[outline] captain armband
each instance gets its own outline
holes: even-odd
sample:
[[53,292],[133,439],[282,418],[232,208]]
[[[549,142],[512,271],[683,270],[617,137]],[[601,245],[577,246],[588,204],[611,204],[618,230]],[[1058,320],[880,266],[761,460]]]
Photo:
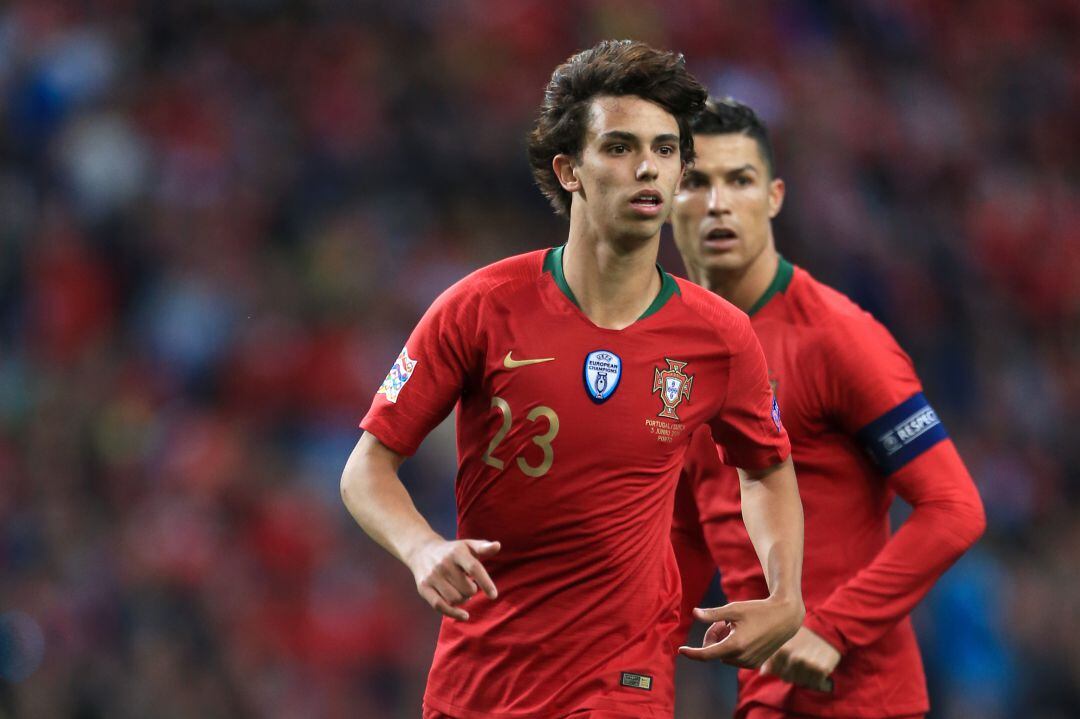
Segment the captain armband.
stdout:
[[856,433],[856,437],[885,475],[892,474],[940,442],[948,438],[948,434],[935,411],[929,404],[923,393],[919,392],[871,422]]

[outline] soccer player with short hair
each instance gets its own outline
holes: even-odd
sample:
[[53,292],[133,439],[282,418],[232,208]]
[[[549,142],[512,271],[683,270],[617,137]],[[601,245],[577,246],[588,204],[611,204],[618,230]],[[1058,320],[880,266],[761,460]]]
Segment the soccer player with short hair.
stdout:
[[[694,166],[686,171],[672,215],[675,239],[692,280],[746,310],[766,354],[770,376],[790,437],[806,519],[804,583],[807,613],[801,630],[757,671],[740,670],[738,716],[753,719],[780,717],[918,717],[929,710],[925,679],[909,613],[937,579],[981,534],[986,524],[977,491],[947,432],[928,402],[910,360],[883,326],[845,297],[778,255],[770,221],[781,209],[785,187],[775,173],[766,127],[750,108],[731,100],[711,101],[692,125],[697,153]],[[689,609],[700,599],[719,566],[724,594],[734,602],[765,596],[766,586],[741,521],[736,471],[723,465],[705,428],[694,436],[678,491],[673,536],[684,588],[682,637],[690,625]],[[896,493],[914,508],[904,525],[891,537],[887,512]]]
[[[675,489],[689,439],[699,426],[709,425],[732,463],[746,470],[743,505],[750,537],[767,564],[768,599],[703,612],[736,628],[725,641],[687,652],[755,667],[795,633],[803,615],[800,585],[802,518],[787,437],[776,412],[763,357],[746,316],[716,296],[664,272],[656,263],[660,231],[693,145],[688,123],[707,97],[679,56],[630,41],[607,41],[572,57],[554,71],[528,147],[535,179],[559,213],[569,216],[569,239],[562,247],[515,256],[474,272],[438,297],[413,331],[360,426],[365,430],[342,474],[343,501],[364,530],[411,569],[422,597],[444,617],[424,699],[424,716],[462,719],[668,717],[673,715],[674,630],[678,622],[679,575],[669,537]],[[417,511],[396,473],[401,463],[456,405],[459,466],[456,481],[459,540],[448,540],[436,534]]]

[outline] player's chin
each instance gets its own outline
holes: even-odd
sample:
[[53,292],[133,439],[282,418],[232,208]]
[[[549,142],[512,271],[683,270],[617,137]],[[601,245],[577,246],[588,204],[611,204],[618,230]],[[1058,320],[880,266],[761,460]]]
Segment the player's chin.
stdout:
[[747,263],[745,255],[738,246],[720,249],[702,246],[699,252],[700,261],[704,269],[718,271],[734,271],[741,270]]
[[648,240],[656,236],[660,231],[666,217],[645,218],[637,217],[633,217],[623,224],[623,234],[640,241]]

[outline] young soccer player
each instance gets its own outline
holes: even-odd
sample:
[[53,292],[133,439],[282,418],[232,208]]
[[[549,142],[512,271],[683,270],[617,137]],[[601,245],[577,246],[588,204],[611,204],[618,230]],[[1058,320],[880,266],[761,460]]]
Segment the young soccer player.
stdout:
[[[364,431],[341,476],[343,500],[362,528],[412,570],[420,595],[444,617],[424,699],[425,717],[489,718],[546,717],[672,717],[674,649],[669,640],[678,622],[679,579],[669,537],[675,486],[693,430],[706,423],[748,478],[742,498],[750,537],[767,564],[768,599],[708,611],[702,616],[735,628],[726,641],[693,651],[745,666],[756,666],[795,633],[803,614],[800,587],[802,517],[786,434],[776,414],[763,356],[745,315],[710,293],[666,274],[656,264],[659,234],[693,143],[687,122],[706,100],[704,90],[686,70],[682,57],[633,42],[602,42],[555,69],[528,146],[535,179],[558,212],[569,216],[569,242],[558,248],[509,258],[471,274],[437,299],[408,339],[361,425]],[[396,471],[429,432],[456,406],[459,462],[456,483],[458,540],[438,536],[415,508]]]
[[[947,432],[924,395],[910,360],[881,325],[849,300],[777,255],[770,223],[782,206],[785,184],[776,176],[766,128],[749,107],[728,100],[710,103],[692,124],[697,153],[695,164],[685,174],[672,216],[675,239],[692,279],[746,311],[765,352],[772,382],[790,435],[806,520],[804,594],[808,613],[799,632],[757,671],[740,670],[738,716],[759,719],[775,717],[917,717],[929,710],[920,656],[908,614],[936,580],[982,533],[985,519],[976,489]],[[684,637],[690,608],[700,599],[718,566],[726,596],[736,602],[767,596],[765,583],[740,518],[739,484],[734,470],[723,466],[706,429],[694,436],[679,488],[673,537],[684,585]],[[913,506],[912,515],[891,538],[887,513],[895,492]]]

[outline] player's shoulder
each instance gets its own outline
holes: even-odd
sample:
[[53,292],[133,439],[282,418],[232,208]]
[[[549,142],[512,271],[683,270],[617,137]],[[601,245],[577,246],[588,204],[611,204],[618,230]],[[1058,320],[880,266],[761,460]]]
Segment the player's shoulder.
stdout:
[[749,317],[740,309],[718,295],[688,280],[675,277],[682,303],[691,318],[721,337],[740,339],[752,333]]
[[794,266],[791,284],[785,296],[789,310],[795,320],[801,323],[826,326],[837,322],[857,324],[875,321],[872,317],[846,295],[815,278],[805,268]]
[[830,349],[856,355],[870,353],[904,354],[893,336],[884,325],[845,294],[816,279],[805,269],[796,266],[790,291],[787,298],[790,314],[796,322],[814,327],[816,337],[826,350]]
[[545,254],[550,250],[538,250],[505,258],[475,270],[457,283],[462,292],[474,293],[483,295],[501,287],[534,283],[541,272]]
[[702,322],[721,330],[735,328],[741,329],[750,327],[750,318],[744,312],[722,297],[702,287],[680,277],[674,277],[684,305],[691,313],[700,317]]
[[543,261],[547,250],[538,250],[502,259],[473,271],[449,287],[436,302],[440,304],[450,303],[474,307],[493,297],[503,296],[525,286],[534,285],[537,277],[541,274]]

